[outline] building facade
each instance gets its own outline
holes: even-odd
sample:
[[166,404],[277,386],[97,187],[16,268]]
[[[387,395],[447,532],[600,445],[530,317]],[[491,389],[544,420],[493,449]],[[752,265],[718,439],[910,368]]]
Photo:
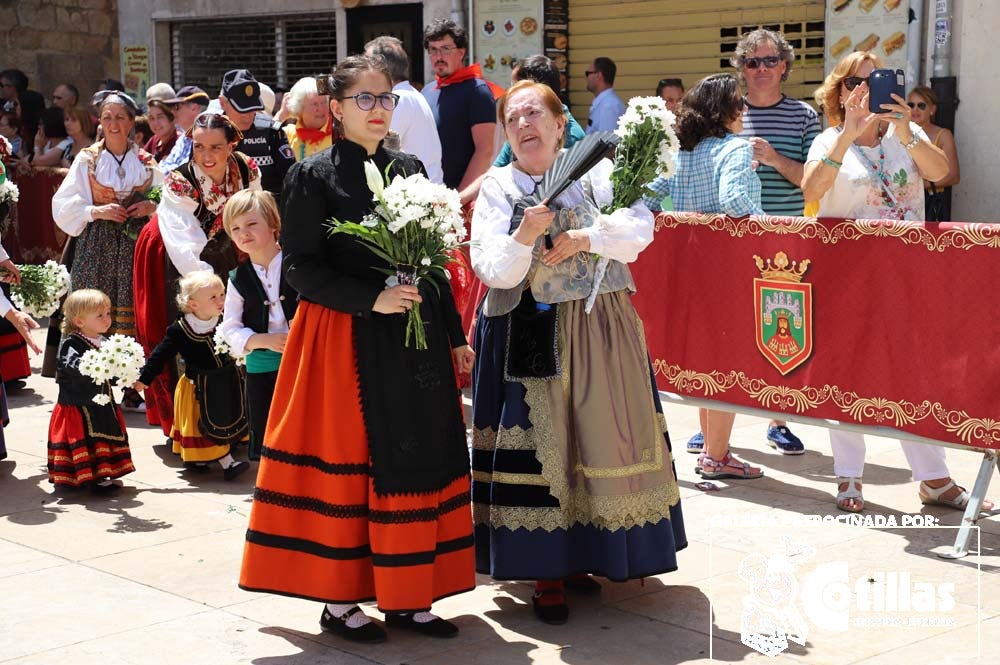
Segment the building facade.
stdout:
[[[143,0],[117,0],[121,49],[131,45],[148,45],[150,57],[150,83],[163,79],[176,85],[199,84],[211,93],[218,90],[222,72],[235,67],[249,67],[263,81],[288,87],[300,76],[324,72],[339,59],[360,50],[365,41],[380,34],[392,34],[403,40],[412,55],[420,52],[422,27],[438,16],[469,22],[475,10],[469,0],[428,0],[421,2],[398,0],[295,0],[280,6],[266,0],[161,0],[153,5]],[[810,100],[824,73],[824,19],[828,0],[544,0],[545,11],[558,4],[568,10],[568,39],[563,39],[569,103],[577,118],[585,122],[590,100],[583,73],[595,56],[611,56],[619,65],[616,90],[622,98],[652,94],[660,77],[679,77],[689,84],[708,74],[729,69],[729,58],[742,33],[760,27],[782,30],[796,48],[796,63],[785,89],[793,97]],[[1000,25],[1000,3],[993,0],[953,0],[950,36],[952,43],[952,74],[959,79],[955,130],[962,166],[962,182],[953,190],[953,216],[958,221],[1000,221],[995,181],[1000,152],[993,118],[1000,98],[990,45],[996,25]],[[919,79],[926,83],[931,75],[935,9],[940,0],[910,0],[921,7],[925,29]],[[430,66],[422,56],[413,58],[411,79],[418,83],[432,78]],[[475,57],[477,27],[470,25]],[[546,36],[559,26],[543,25]],[[65,0],[85,4],[103,0]]]

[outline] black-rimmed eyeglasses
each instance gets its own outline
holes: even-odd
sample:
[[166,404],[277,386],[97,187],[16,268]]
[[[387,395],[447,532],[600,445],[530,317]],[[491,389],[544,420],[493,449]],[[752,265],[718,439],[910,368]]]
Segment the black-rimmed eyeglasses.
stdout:
[[376,99],[380,103],[383,109],[390,111],[394,110],[397,105],[400,98],[398,94],[392,93],[385,93],[377,95],[369,92],[363,92],[355,95],[343,97],[342,100],[350,99],[354,99],[359,109],[363,111],[370,111],[375,107]]
[[743,63],[745,68],[753,70],[757,69],[762,65],[769,69],[775,68],[781,61],[780,56],[765,56],[761,57],[752,57],[744,58]]

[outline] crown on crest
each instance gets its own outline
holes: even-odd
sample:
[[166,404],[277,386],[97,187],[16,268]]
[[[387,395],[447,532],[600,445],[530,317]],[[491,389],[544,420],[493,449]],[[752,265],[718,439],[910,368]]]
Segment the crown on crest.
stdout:
[[773,259],[763,259],[755,254],[753,258],[763,278],[767,279],[797,283],[801,282],[803,276],[811,262],[808,258],[799,262],[789,261],[787,256],[783,251],[778,251]]

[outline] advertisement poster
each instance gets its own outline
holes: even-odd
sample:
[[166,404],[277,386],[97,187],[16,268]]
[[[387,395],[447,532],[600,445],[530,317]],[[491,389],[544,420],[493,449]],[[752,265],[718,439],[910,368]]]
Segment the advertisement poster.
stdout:
[[885,61],[887,69],[906,69],[909,7],[909,0],[831,0],[827,3],[826,26],[826,74],[830,72],[840,59],[852,51],[872,51]]
[[128,94],[140,102],[145,99],[146,92],[149,86],[150,68],[149,47],[144,45],[128,45],[121,48],[121,55],[122,81]]
[[505,88],[510,86],[511,71],[518,58],[543,53],[542,41],[543,29],[542,0],[478,0],[474,5],[474,30],[475,60],[480,63],[485,78]]

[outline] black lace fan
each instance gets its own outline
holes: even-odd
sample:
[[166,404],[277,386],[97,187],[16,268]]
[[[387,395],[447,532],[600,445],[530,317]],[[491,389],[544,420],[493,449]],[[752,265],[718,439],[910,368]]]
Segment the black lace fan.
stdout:
[[557,157],[551,167],[546,171],[534,192],[518,200],[515,205],[510,231],[512,233],[519,227],[525,209],[543,202],[548,204],[589,171],[603,158],[616,147],[620,139],[614,132],[606,131],[589,134]]

